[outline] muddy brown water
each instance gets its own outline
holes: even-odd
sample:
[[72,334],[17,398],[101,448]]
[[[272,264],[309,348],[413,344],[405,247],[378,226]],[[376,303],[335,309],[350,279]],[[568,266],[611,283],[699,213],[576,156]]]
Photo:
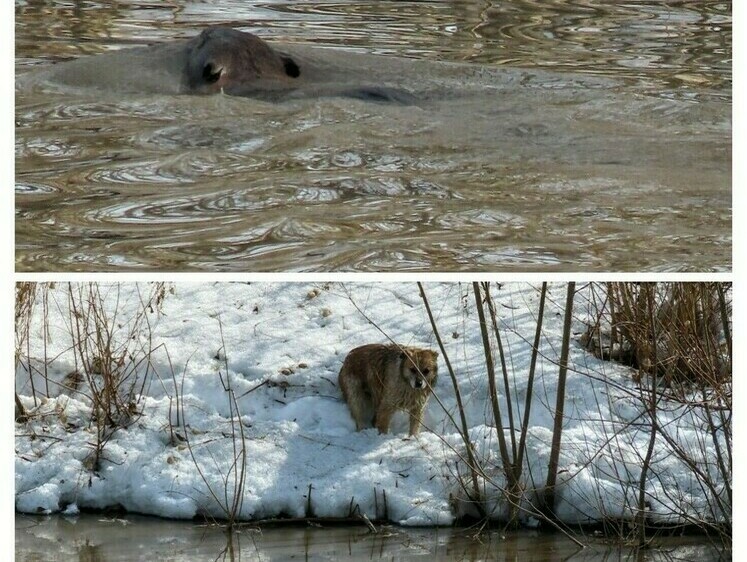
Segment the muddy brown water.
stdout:
[[231,539],[219,527],[133,515],[122,518],[85,514],[76,517],[54,516],[44,517],[17,515],[15,527],[15,559],[19,562],[57,561],[106,562],[145,560],[184,562],[211,560],[336,560],[343,559],[366,560],[479,560],[548,562],[557,560],[589,562],[610,560],[638,562],[649,561],[694,560],[709,562],[730,559],[730,553],[720,552],[701,537],[658,538],[650,549],[639,551],[626,547],[606,545],[599,540],[589,539],[584,549],[558,534],[543,534],[527,531],[512,533],[488,530],[476,537],[474,531],[455,528],[418,528],[380,527],[375,535],[363,527],[279,527],[259,529],[244,528]]
[[408,106],[339,98],[287,100],[281,103],[227,97],[128,95],[25,85],[19,78],[16,89],[16,268],[21,271],[174,270],[195,271],[616,270],[728,270],[731,266],[731,3],[712,1],[623,3],[595,0],[554,3],[526,0],[514,2],[264,2],[77,3],[25,2],[16,6],[16,72],[21,77],[52,62],[195,34],[206,25],[230,24],[274,41],[369,69],[372,76],[396,74],[405,89],[417,91],[433,85],[444,95]]

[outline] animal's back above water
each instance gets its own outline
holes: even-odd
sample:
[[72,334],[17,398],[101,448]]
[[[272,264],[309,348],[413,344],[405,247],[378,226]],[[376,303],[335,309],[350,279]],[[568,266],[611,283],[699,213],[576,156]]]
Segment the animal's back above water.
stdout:
[[222,27],[207,28],[194,38],[101,54],[59,63],[39,74],[45,81],[80,88],[90,88],[121,93],[166,94],[205,94],[224,93],[230,95],[278,99],[291,95],[318,96],[339,95],[367,99],[408,103],[414,100],[407,90],[391,84],[409,74],[400,67],[411,68],[415,62],[300,46],[271,44],[252,34]]

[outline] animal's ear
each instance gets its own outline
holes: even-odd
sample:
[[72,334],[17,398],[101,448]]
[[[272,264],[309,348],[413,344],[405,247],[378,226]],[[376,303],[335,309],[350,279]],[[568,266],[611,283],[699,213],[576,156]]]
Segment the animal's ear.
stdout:
[[281,55],[281,59],[283,63],[286,75],[293,78],[297,78],[300,74],[300,69],[294,60],[290,57],[286,55]]
[[435,360],[439,357],[439,353],[431,350],[430,353],[431,353],[434,360]]

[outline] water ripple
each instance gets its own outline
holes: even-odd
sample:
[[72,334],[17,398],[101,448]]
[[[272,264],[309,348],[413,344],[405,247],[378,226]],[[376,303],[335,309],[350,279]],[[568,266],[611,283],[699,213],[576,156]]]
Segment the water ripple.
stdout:
[[27,88],[23,79],[16,82],[16,263],[19,271],[156,269],[221,271],[340,270],[596,270],[729,269],[731,256],[731,3],[713,0],[613,2],[599,0],[486,2],[462,0],[391,3],[376,1],[301,2],[281,0],[259,3],[230,0],[221,3],[181,2],[178,10],[159,2],[87,2],[82,12],[64,3],[16,3],[16,64],[19,75],[41,63],[190,35],[209,24],[237,25],[272,39],[416,58],[429,75],[401,77],[409,81],[432,80],[430,59],[462,62],[444,71],[443,88],[470,88],[470,97],[451,95],[417,107],[394,107],[336,98],[271,103],[229,97],[143,96],[57,91],[45,84]]

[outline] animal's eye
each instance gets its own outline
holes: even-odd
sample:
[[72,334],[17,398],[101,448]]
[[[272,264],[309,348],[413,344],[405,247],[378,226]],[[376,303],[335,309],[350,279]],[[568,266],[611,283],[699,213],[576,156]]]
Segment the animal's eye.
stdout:
[[412,374],[416,374],[417,373],[417,369],[413,367],[412,367],[409,369]]
[[300,70],[297,64],[289,57],[281,57],[283,62],[286,75],[293,78],[297,78],[300,74]]
[[204,80],[209,83],[214,83],[218,81],[222,73],[222,67],[215,67],[212,63],[208,63],[204,66],[202,75]]
[[429,369],[427,368],[422,371],[424,375],[428,375],[429,373]]

